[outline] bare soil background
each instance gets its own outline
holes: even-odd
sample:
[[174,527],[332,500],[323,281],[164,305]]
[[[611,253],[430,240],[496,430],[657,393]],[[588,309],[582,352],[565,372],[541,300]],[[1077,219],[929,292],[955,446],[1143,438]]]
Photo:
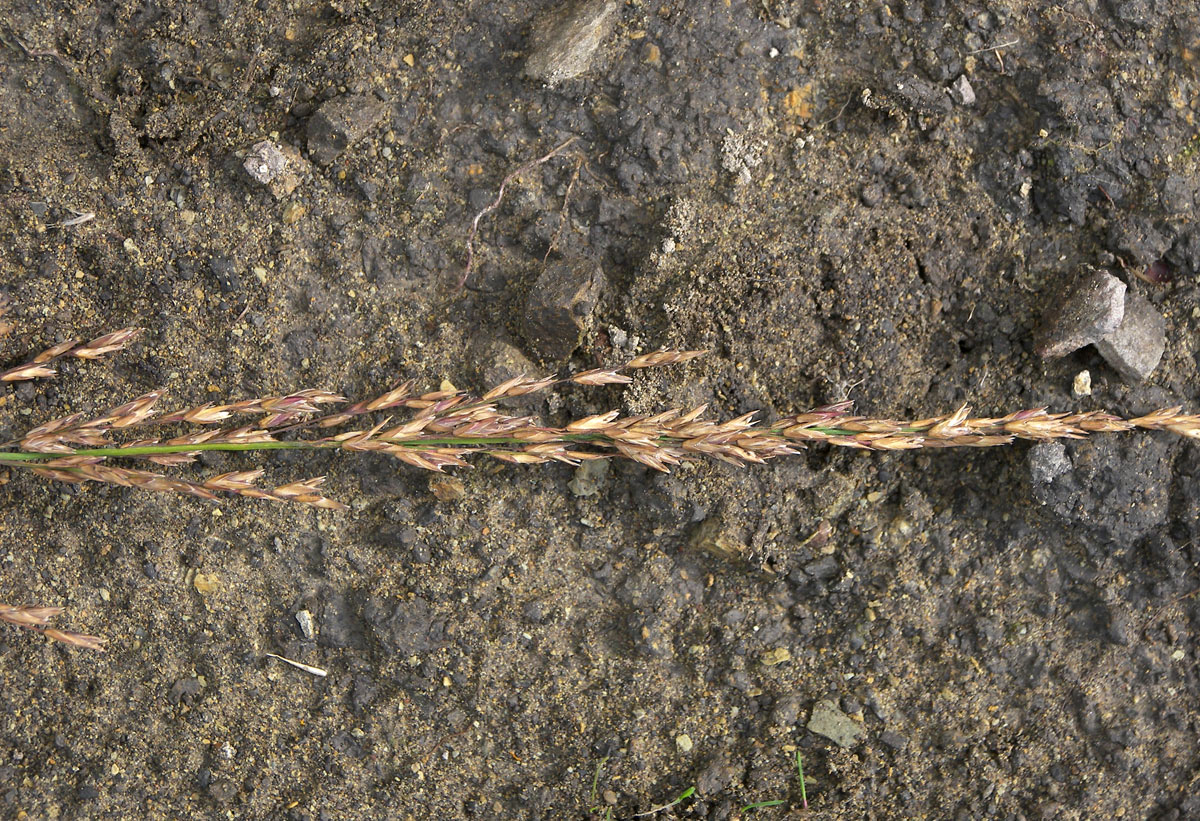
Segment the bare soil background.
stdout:
[[[0,291],[14,301],[4,363],[66,337],[140,324],[145,341],[109,363],[67,369],[55,383],[0,388],[0,439],[57,415],[107,407],[164,385],[181,406],[319,386],[362,397],[402,376],[482,389],[525,368],[596,367],[657,346],[713,349],[704,361],[642,376],[626,391],[569,389],[530,407],[551,417],[711,402],[722,415],[784,414],[849,397],[867,414],[925,417],[969,401],[982,414],[1041,405],[1137,412],[1176,402],[1197,409],[1200,41],[1194,4],[1158,2],[624,2],[582,74],[550,87],[522,71],[553,30],[541,2],[30,3],[0,2]],[[754,470],[695,463],[664,477],[627,463],[573,485],[573,469],[477,466],[456,501],[425,474],[373,457],[206,458],[208,470],[264,463],[280,481],[325,473],[346,515],[237,500],[218,506],[110,487],[65,488],[13,473],[0,488],[0,601],[67,606],[63,626],[105,634],[108,653],[77,652],[14,629],[0,630],[0,812],[11,818],[580,818],[625,817],[698,790],[659,818],[736,818],[747,803],[784,798],[760,818],[1200,818],[1198,447],[1160,434],[1070,443],[1072,470],[1046,485],[1032,477],[1026,444],[994,451],[857,454],[819,449]],[[1166,316],[1166,356],[1147,383],[1128,386],[1089,348],[1048,364],[1033,354],[1032,333],[1055,294],[1084,263],[1113,269]],[[598,296],[577,309],[582,338],[541,360],[527,321],[591,263],[601,267]],[[263,139],[294,148],[295,189],[271,191],[244,171],[245,157]],[[574,143],[509,184],[502,206],[481,221],[468,288],[456,293],[471,223],[508,173],[573,136]],[[330,670],[321,680],[265,656],[269,651]],[[804,754],[810,810],[802,812],[792,754]],[[1089,368],[1093,395],[1072,397],[1072,378]],[[310,641],[295,618],[304,610],[317,624]]]

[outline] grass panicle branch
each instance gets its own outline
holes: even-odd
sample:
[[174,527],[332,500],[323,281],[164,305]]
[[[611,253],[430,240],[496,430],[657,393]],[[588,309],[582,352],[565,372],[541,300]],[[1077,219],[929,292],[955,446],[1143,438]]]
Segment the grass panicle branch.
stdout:
[[[209,403],[159,414],[158,406],[166,391],[157,389],[97,415],[77,413],[38,425],[12,441],[0,443],[0,465],[64,483],[94,482],[187,495],[213,502],[228,495],[303,504],[322,509],[343,510],[345,506],[321,493],[322,476],[272,487],[260,485],[263,469],[240,470],[202,478],[178,478],[145,466],[177,467],[191,463],[202,453],[224,451],[325,450],[383,454],[405,464],[432,471],[468,466],[477,455],[517,464],[557,462],[573,465],[589,460],[623,457],[664,472],[686,461],[707,458],[742,466],[796,453],[812,444],[880,451],[946,447],[988,447],[1006,445],[1018,439],[1044,441],[1135,430],[1163,430],[1200,440],[1200,417],[1172,406],[1130,419],[1098,411],[1052,413],[1041,407],[997,417],[971,417],[966,406],[944,415],[909,421],[854,416],[847,401],[769,422],[758,422],[753,412],[725,421],[705,418],[706,406],[668,410],[652,415],[623,415],[615,409],[554,426],[530,415],[513,415],[500,407],[501,400],[539,393],[564,384],[591,386],[629,383],[631,371],[688,362],[706,352],[661,350],[641,355],[615,367],[593,369],[560,378],[515,377],[479,395],[449,389],[417,394],[413,381],[400,382],[378,396],[352,403],[336,393],[313,389],[222,404]],[[86,342],[71,340],[51,347],[24,364],[0,373],[0,381],[20,381],[54,376],[50,364],[61,358],[95,359],[128,347],[140,332],[129,327]],[[83,647],[94,640],[45,627],[52,608],[4,608],[0,619],[42,630],[48,636]]]
[[16,607],[0,604],[0,620],[21,627],[37,631],[52,639],[74,646],[96,650],[103,650],[103,640],[98,637],[56,629],[49,626],[50,620],[62,612],[62,608],[50,607]]
[[122,350],[134,341],[141,333],[140,329],[126,328],[96,338],[88,342],[72,339],[48,348],[23,364],[0,372],[0,382],[12,382],[54,377],[57,371],[49,366],[58,359],[69,357],[87,360],[98,359],[108,354]]

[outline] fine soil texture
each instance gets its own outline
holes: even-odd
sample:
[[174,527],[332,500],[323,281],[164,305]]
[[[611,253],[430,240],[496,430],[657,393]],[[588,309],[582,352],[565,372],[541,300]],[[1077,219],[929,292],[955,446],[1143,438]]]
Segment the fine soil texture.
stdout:
[[[515,405],[555,423],[615,408],[633,414],[706,403],[723,419],[754,411],[768,419],[851,398],[862,415],[922,419],[968,404],[981,416],[1039,407],[1135,414],[1172,404],[1200,410],[1200,227],[1200,36],[1194,3],[1157,0],[896,0],[458,2],[362,0],[156,3],[0,1],[0,291],[7,300],[0,370],[56,342],[136,325],[146,331],[132,348],[98,363],[65,362],[57,379],[0,386],[0,441],[68,412],[95,412],[164,387],[174,408],[320,388],[363,399],[404,378],[480,391],[518,374],[560,374],[617,363],[660,347],[711,351],[688,364],[641,372],[629,386],[565,387]],[[56,625],[105,637],[103,654],[0,624],[0,814],[7,818],[537,819],[712,818],[1186,819],[1200,817],[1200,483],[1200,444],[1164,433],[1122,433],[1051,445],[872,453],[818,446],[760,467],[693,461],[665,475],[625,460],[586,466],[476,464],[443,477],[367,453],[207,455],[184,476],[263,467],[274,485],[322,474],[346,513],[235,497],[220,504],[104,484],[63,485],[14,469],[0,472],[0,603],[65,607]],[[1116,277],[1126,314],[1146,317],[1132,356],[1090,345],[1046,359],[1037,341],[1083,271]],[[321,678],[268,653],[328,671]]]

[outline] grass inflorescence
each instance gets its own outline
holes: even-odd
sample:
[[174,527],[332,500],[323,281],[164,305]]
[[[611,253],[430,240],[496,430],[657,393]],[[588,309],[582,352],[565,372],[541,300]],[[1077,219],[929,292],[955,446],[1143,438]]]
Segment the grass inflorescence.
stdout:
[[[1042,441],[1132,430],[1164,430],[1200,439],[1200,417],[1171,407],[1129,419],[1102,412],[1050,413],[1044,408],[1023,410],[1001,417],[971,417],[966,406],[945,415],[910,421],[855,416],[848,401],[761,423],[752,412],[724,422],[705,418],[706,406],[668,410],[652,415],[623,415],[615,409],[554,426],[532,415],[513,415],[501,408],[501,400],[542,392],[564,384],[595,386],[630,383],[630,371],[687,362],[706,352],[658,350],[611,367],[593,369],[560,378],[515,377],[479,395],[453,389],[417,393],[414,381],[402,381],[375,397],[353,402],[335,393],[319,389],[159,412],[165,390],[155,390],[97,415],[78,413],[43,423],[0,445],[0,466],[67,483],[97,482],[188,495],[211,501],[233,495],[342,510],[345,506],[322,493],[323,476],[270,487],[260,485],[262,468],[191,478],[169,475],[148,466],[177,467],[193,463],[201,453],[219,451],[329,450],[384,454],[406,464],[433,472],[466,465],[478,455],[516,464],[564,463],[575,465],[587,460],[623,457],[663,472],[692,459],[709,458],[743,466],[793,454],[814,443],[868,450],[903,450],[940,447],[992,447],[1022,439]],[[0,372],[0,383],[54,377],[54,363],[65,358],[92,360],[124,349],[139,337],[139,329],[126,328],[87,341],[69,340],[53,346],[24,363]],[[95,646],[98,640],[46,628],[54,608],[0,608],[0,619],[43,631],[48,636],[83,646]]]

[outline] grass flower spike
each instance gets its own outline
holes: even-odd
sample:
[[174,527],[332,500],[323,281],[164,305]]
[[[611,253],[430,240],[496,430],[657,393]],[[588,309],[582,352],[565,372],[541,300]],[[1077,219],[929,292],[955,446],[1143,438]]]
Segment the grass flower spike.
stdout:
[[[754,464],[796,453],[812,444],[871,450],[1001,446],[1019,439],[1043,441],[1136,430],[1165,430],[1193,439],[1200,438],[1200,417],[1173,407],[1129,419],[1102,412],[1050,413],[1044,408],[1023,410],[1001,417],[971,417],[965,405],[950,414],[910,421],[855,416],[848,401],[768,422],[757,421],[755,412],[724,421],[705,418],[706,406],[625,417],[615,409],[554,426],[528,415],[513,415],[499,407],[502,399],[538,393],[563,384],[594,386],[629,383],[629,371],[688,362],[706,352],[661,350],[638,356],[619,366],[593,369],[562,378],[515,377],[477,396],[452,389],[417,394],[413,381],[400,382],[376,397],[354,402],[327,390],[307,389],[288,394],[158,412],[166,391],[157,389],[95,416],[77,413],[38,425],[16,439],[0,444],[0,466],[65,483],[98,482],[145,490],[184,494],[212,502],[229,495],[302,504],[333,511],[346,508],[322,492],[323,476],[272,487],[260,485],[261,468],[188,478],[169,475],[149,466],[172,468],[192,464],[201,453],[219,451],[331,450],[380,453],[417,468],[438,472],[464,466],[481,456],[516,464],[567,463],[621,456],[662,472],[691,459],[713,459],[737,465]],[[126,328],[86,342],[72,340],[50,347],[24,364],[0,372],[0,381],[14,382],[55,376],[51,363],[63,358],[96,359],[125,348],[139,336],[138,329]],[[77,646],[98,647],[100,640],[47,627],[57,608],[0,606],[0,619]]]

